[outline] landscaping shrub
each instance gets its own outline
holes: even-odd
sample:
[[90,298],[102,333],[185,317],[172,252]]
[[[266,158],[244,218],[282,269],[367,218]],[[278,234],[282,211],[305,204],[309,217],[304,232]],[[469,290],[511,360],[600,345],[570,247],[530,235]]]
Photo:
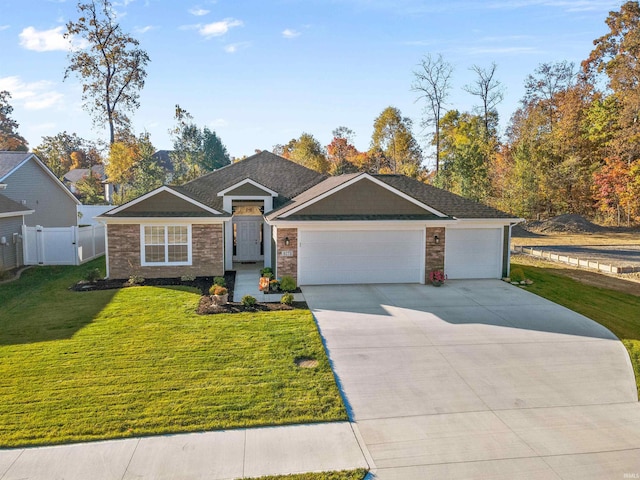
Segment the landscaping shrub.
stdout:
[[128,283],[131,285],[140,285],[144,283],[145,282],[145,278],[143,276],[134,274],[129,277]]
[[[190,282],[195,280],[197,278],[193,275],[184,275],[180,277],[180,278],[182,282]],[[224,286],[223,284],[222,286]]]
[[254,307],[257,302],[256,298],[250,295],[245,295],[241,300],[241,304],[246,307]]
[[290,276],[283,276],[280,281],[280,289],[285,292],[291,292],[296,290],[297,286],[296,280]]
[[510,278],[512,282],[521,282],[525,280],[525,276],[523,271],[521,268],[517,267],[511,270],[510,274]]
[[84,275],[84,280],[85,280],[91,283],[95,283],[96,281],[102,277],[102,276],[101,272],[99,268],[94,268],[86,271]]
[[209,290],[210,295],[224,295],[228,293],[228,289],[224,287],[216,284],[214,284]]
[[265,276],[269,276],[270,278],[273,274],[273,271],[271,267],[265,267],[260,270],[260,275],[264,277]]
[[292,305],[294,301],[294,295],[290,293],[284,293],[281,299],[281,303],[285,305]]
[[215,276],[214,279],[213,284],[222,287],[226,287],[226,283],[225,278],[220,276]]

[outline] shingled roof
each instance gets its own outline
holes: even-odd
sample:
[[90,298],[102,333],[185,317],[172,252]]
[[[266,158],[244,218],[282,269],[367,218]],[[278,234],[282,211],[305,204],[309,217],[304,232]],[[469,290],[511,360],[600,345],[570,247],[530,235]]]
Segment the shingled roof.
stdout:
[[[512,215],[402,175],[390,175],[358,173],[335,176],[324,175],[266,151],[262,151],[239,162],[229,165],[179,186],[163,187],[174,191],[219,212],[221,217],[230,215],[223,208],[223,199],[218,193],[249,179],[279,194],[273,199],[274,209],[267,216],[267,220],[274,220],[298,207],[304,206],[303,210],[287,219],[304,221],[323,220],[427,220],[482,219],[514,219]],[[347,183],[361,176],[380,182],[416,201],[425,211],[404,211],[370,212],[365,209],[355,212],[334,207],[332,214],[321,212],[305,212],[306,204],[341,187],[352,188]],[[135,216],[219,216],[214,213],[198,212],[198,214],[172,211],[161,212],[154,209],[151,214],[137,210]],[[120,206],[115,216],[132,216],[131,212],[126,211],[127,206]],[[105,217],[115,215],[107,213]],[[129,203],[136,204],[138,200]]]
[[0,216],[6,217],[7,216],[14,216],[10,214],[14,214],[17,216],[26,214],[33,213],[33,210],[10,199],[4,195],[0,194]]
[[28,152],[0,151],[0,180],[4,179],[5,177],[17,167],[25,160],[33,154]]
[[[496,218],[513,218],[513,216],[477,202],[462,197],[447,191],[426,184],[403,175],[388,175],[376,174],[370,176],[447,216],[441,217],[425,211],[425,215],[397,216],[393,218],[400,219],[443,220],[449,218],[481,219]],[[280,217],[284,214],[342,185],[359,176],[368,174],[360,173],[355,173],[326,178],[325,180],[292,199],[291,201],[269,214],[268,219],[272,220]],[[325,217],[297,215],[288,219],[303,220],[384,220],[389,218],[378,218],[379,216],[364,215],[347,217],[338,214]]]
[[403,175],[372,175],[376,178],[440,212],[451,217],[469,219],[513,219],[514,216],[483,204],[460,196],[450,192],[421,182]]
[[327,176],[280,157],[267,151],[263,151],[245,159],[219,169],[189,182],[175,189],[217,210],[221,211],[223,207],[223,199],[216,194],[246,179],[250,179],[278,193],[278,197],[274,198],[274,208],[278,208],[315,185],[325,180]]

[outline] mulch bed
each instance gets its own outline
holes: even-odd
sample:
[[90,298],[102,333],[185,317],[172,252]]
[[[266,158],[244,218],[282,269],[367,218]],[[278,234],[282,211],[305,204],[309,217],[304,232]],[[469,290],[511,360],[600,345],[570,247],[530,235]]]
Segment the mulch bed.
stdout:
[[279,303],[257,303],[252,307],[246,307],[238,302],[230,302],[224,305],[215,305],[209,295],[203,295],[200,300],[197,312],[199,314],[239,313],[248,312],[271,311],[278,311],[300,309],[308,309],[308,306],[306,302],[295,302],[291,305],[286,305]]
[[[155,278],[145,279],[142,283],[134,285],[136,286],[183,286],[194,287],[200,290],[203,295],[209,295],[209,289],[213,283],[214,276],[205,276],[201,277],[197,277],[192,281],[182,281],[180,277],[170,278]],[[134,286],[128,283],[128,279],[100,279],[93,283],[81,281],[70,287],[71,290],[78,291],[86,291],[105,290],[125,288]],[[227,271],[224,276],[230,299],[232,299],[235,282],[235,271]]]

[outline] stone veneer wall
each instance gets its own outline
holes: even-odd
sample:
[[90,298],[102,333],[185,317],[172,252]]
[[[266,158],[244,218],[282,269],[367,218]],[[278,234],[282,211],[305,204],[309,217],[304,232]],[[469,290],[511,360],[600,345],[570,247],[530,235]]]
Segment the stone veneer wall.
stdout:
[[204,276],[219,276],[224,275],[224,249],[223,228],[222,224],[195,224],[191,226],[192,240],[192,266],[141,266],[140,235],[140,224],[112,224],[107,226],[108,244],[109,272],[110,278],[124,279],[134,274],[147,278],[176,277],[185,275]]
[[[280,278],[285,275],[290,276],[297,280],[298,251],[297,240],[298,233],[297,228],[277,228],[276,239],[277,270],[276,271],[278,278]],[[282,256],[282,251],[292,251],[294,256]],[[285,238],[289,237],[289,246],[285,245]]]
[[[428,227],[426,230],[426,244],[425,267],[425,283],[429,283],[429,275],[432,270],[444,270],[445,246],[445,227]],[[435,243],[434,238],[436,235],[440,239],[438,244]]]

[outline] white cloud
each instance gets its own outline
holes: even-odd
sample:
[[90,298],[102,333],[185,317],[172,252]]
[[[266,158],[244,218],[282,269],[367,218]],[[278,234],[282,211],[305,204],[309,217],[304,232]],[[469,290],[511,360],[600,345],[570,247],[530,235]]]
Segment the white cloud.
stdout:
[[224,46],[224,48],[225,52],[230,53],[235,53],[239,50],[246,48],[250,46],[250,42],[239,42],[237,43],[229,44]]
[[0,25],[0,31],[2,31],[10,28],[10,25]]
[[40,110],[54,107],[60,104],[64,95],[52,88],[55,83],[48,81],[41,81],[26,83],[16,76],[4,77],[0,79],[0,91],[5,90],[10,92],[13,101],[22,104],[25,109],[32,110]]
[[284,29],[286,30],[282,31],[282,36],[289,39],[297,37],[301,35],[301,33],[295,30],[291,29]]
[[228,18],[218,22],[209,23],[199,27],[199,33],[203,36],[207,38],[221,36],[227,33],[230,29],[234,27],[243,26],[243,22],[232,18]]
[[72,49],[86,48],[87,43],[84,39],[72,38],[71,42],[64,38],[64,27],[60,26],[52,29],[39,31],[30,26],[23,29],[19,35],[20,41],[20,45],[25,49],[39,52],[52,51],[66,51]]
[[210,11],[199,7],[195,7],[188,10],[189,13],[195,16],[202,16],[206,15],[211,12]]
[[143,34],[148,32],[149,31],[158,28],[156,27],[151,25],[147,25],[147,26],[135,28],[135,33],[139,34]]
[[63,33],[64,27],[60,26],[49,30],[38,31],[34,27],[30,26],[22,30],[22,31],[19,35],[21,46],[29,50],[39,51],[39,52],[60,50],[64,51],[69,50],[70,46],[69,40],[64,38]]

